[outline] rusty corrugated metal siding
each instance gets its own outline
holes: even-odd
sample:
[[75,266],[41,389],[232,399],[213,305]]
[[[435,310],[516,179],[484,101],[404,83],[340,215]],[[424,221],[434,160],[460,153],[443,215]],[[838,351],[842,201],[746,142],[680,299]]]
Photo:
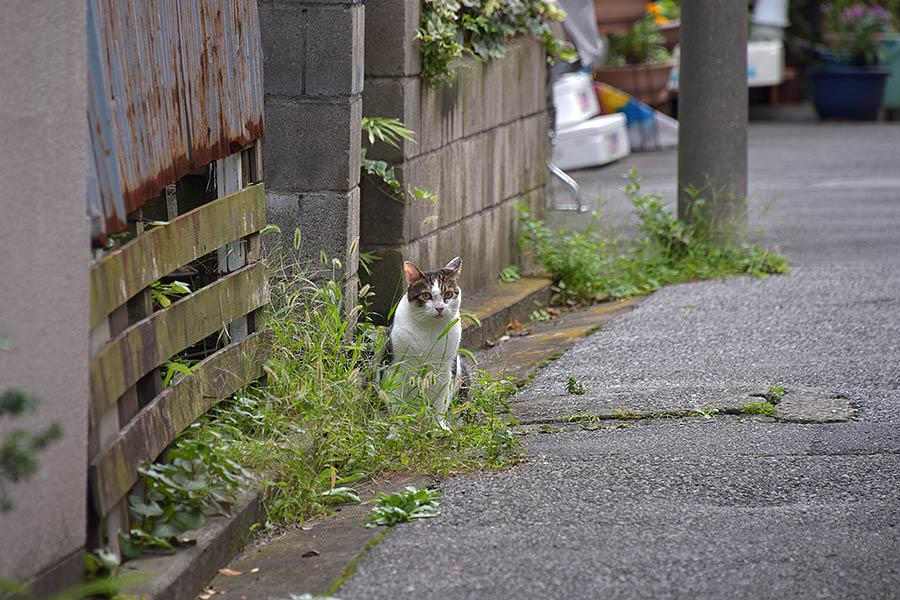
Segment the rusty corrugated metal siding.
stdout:
[[262,63],[256,0],[88,0],[89,122],[94,167],[88,189],[88,213],[95,219],[93,233],[96,241],[125,228],[125,218],[164,187],[197,168],[238,151],[262,135],[263,117]]

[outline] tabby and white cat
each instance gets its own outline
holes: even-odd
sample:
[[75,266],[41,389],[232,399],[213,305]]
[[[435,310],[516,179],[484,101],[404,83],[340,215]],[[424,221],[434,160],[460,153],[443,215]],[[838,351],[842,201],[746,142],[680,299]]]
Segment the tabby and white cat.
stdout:
[[462,258],[456,257],[443,267],[432,271],[423,271],[410,261],[404,263],[407,290],[395,308],[390,338],[392,356],[391,369],[403,381],[400,392],[405,396],[415,391],[413,387],[422,379],[416,376],[427,370],[430,384],[424,391],[432,403],[441,427],[448,429],[446,417],[450,402],[457,389],[457,374],[462,373],[458,353],[462,327],[459,320],[461,297],[459,282]]

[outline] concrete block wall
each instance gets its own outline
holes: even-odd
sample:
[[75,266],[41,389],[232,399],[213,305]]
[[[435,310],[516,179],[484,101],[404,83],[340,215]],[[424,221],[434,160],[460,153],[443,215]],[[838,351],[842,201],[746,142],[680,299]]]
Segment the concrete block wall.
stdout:
[[268,221],[281,229],[284,248],[293,248],[294,228],[302,229],[302,254],[317,261],[322,250],[331,258],[339,258],[350,276],[357,271],[356,253],[351,250],[359,234],[359,183],[364,51],[365,8],[360,0],[259,0],[259,6],[265,94],[265,137],[263,141],[263,176],[267,189]]
[[[412,37],[420,19],[419,0],[383,0],[367,3],[365,89],[363,93],[363,116],[397,117],[416,132],[416,142],[403,142],[397,149],[378,143],[366,156],[391,162],[403,186],[426,188],[439,197],[435,203],[414,199],[400,200],[385,191],[383,184],[364,176],[361,186],[360,232],[362,250],[373,252],[382,259],[374,263],[372,275],[362,277],[376,288],[375,309],[385,315],[401,290],[402,261],[411,260],[426,268],[439,267],[458,254],[464,258],[462,289],[472,291],[496,283],[500,270],[516,262],[515,205],[523,202],[535,208],[544,206],[548,151],[545,61],[544,51],[538,42],[521,38],[508,45],[506,57],[485,64],[467,59],[454,83],[433,91],[419,76],[421,66],[418,48]],[[423,223],[434,214],[437,221]]]

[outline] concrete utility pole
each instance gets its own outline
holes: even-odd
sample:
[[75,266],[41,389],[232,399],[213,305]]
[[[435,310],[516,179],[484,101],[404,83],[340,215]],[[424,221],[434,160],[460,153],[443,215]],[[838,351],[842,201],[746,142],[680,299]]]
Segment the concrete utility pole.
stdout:
[[689,218],[688,208],[691,197],[685,191],[686,186],[702,187],[708,216],[717,224],[721,233],[727,234],[733,228],[746,224],[748,87],[747,70],[748,13],[746,1],[689,0],[682,3],[681,48],[679,87],[678,213],[682,219]]

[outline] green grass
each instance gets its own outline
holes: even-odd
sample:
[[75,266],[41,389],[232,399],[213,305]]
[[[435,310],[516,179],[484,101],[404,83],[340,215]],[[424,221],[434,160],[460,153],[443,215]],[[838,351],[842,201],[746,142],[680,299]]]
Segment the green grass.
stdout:
[[787,259],[760,246],[747,242],[744,235],[730,224],[714,222],[710,217],[706,199],[693,189],[688,219],[680,220],[672,216],[657,194],[641,194],[637,171],[631,171],[625,192],[638,219],[640,236],[631,242],[622,243],[613,236],[601,233],[596,226],[596,217],[584,231],[561,230],[553,233],[543,222],[532,217],[526,208],[519,207],[520,246],[555,280],[554,302],[558,304],[580,304],[649,293],[666,284],[736,275],[766,276],[787,271]]
[[[267,326],[275,333],[274,357],[266,364],[267,385],[255,387],[212,410],[199,426],[215,430],[223,439],[222,450],[226,456],[258,474],[264,488],[268,526],[280,526],[324,512],[337,499],[353,500],[352,485],[360,479],[392,473],[416,473],[442,475],[457,471],[499,467],[521,457],[520,441],[509,431],[513,422],[505,400],[517,390],[514,382],[477,373],[467,400],[455,400],[450,406],[455,425],[449,433],[438,426],[430,403],[423,397],[406,398],[401,408],[389,399],[392,386],[379,359],[386,341],[386,331],[368,321],[363,308],[370,292],[364,287],[358,298],[344,298],[341,283],[333,280],[315,281],[297,275],[274,284]],[[386,376],[379,384],[379,373]]]
[[744,414],[759,415],[774,416],[776,411],[775,405],[767,401],[756,401],[752,402],[749,402],[742,405],[741,409]]

